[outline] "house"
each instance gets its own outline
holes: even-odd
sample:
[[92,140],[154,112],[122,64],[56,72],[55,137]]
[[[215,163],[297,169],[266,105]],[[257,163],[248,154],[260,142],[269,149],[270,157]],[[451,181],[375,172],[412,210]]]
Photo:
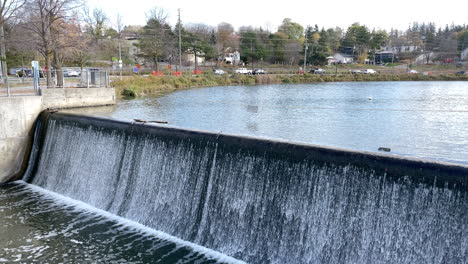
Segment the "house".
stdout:
[[195,58],[195,54],[192,50],[187,50],[184,54],[183,53],[182,60],[190,64],[191,65],[196,63],[198,65],[203,64],[205,60],[205,54],[203,53],[197,52],[197,56]]
[[466,60],[468,60],[468,48],[464,49],[461,53],[460,59],[463,61]]
[[240,52],[236,49],[234,49],[230,47],[229,47],[224,50],[223,55],[220,59],[226,63],[228,64],[237,65],[239,64],[241,59]]
[[421,51],[421,49],[419,46],[415,45],[403,45],[399,46],[388,46],[383,49],[383,51],[389,52],[393,52],[395,55],[403,53],[410,53],[414,52]]
[[120,33],[120,37],[121,39],[130,40],[135,40],[139,39],[139,33],[142,29],[144,27],[140,26],[126,26],[122,32]]
[[328,63],[328,65],[336,64],[339,62],[332,56],[330,56],[326,58]]
[[353,56],[341,54],[342,53],[337,53],[333,55],[333,56],[335,63],[342,64],[349,64],[354,62],[354,60]]
[[375,53],[375,63],[378,64],[388,63],[392,63],[396,60],[396,56],[394,51],[381,51]]

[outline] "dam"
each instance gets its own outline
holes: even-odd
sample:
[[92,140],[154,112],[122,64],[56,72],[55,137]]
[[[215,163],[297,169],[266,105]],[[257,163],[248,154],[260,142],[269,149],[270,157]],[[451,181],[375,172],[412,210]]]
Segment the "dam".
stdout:
[[[33,145],[25,173],[10,188],[38,188],[62,195],[117,216],[248,263],[468,263],[468,169],[466,165],[421,160],[311,145],[154,125],[59,113],[43,112],[36,122]],[[199,258],[191,255],[190,260]]]

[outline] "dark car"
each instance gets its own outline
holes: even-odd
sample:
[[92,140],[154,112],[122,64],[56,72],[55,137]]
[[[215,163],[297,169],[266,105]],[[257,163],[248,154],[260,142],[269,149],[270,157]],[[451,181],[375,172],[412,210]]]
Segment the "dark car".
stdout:
[[261,69],[257,69],[253,71],[252,74],[255,75],[260,75],[267,74],[267,72],[265,70]]
[[455,75],[463,75],[467,73],[464,71],[459,71],[455,73],[457,74]]
[[[25,69],[24,71],[17,71],[17,76],[20,77],[33,77],[33,71],[29,69]],[[40,78],[44,78],[44,73],[41,69],[39,72],[39,74]]]
[[313,74],[324,74],[326,73],[325,70],[324,70],[320,68],[314,68],[309,71],[309,72]]

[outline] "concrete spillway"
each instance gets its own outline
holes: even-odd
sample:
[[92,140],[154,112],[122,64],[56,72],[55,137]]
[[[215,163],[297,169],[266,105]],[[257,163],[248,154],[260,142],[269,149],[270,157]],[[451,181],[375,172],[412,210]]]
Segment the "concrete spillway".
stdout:
[[28,167],[23,180],[180,238],[218,251],[249,263],[468,263],[468,166],[439,163],[267,140],[124,122],[56,113],[43,113],[37,121],[35,140]]

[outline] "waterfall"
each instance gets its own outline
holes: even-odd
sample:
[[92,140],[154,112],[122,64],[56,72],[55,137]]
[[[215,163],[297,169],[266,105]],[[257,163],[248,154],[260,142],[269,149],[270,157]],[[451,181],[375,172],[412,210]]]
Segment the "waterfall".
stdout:
[[114,214],[250,263],[468,263],[468,166],[426,161],[277,141],[126,122],[58,113],[41,114],[29,167],[24,179],[31,183]]

